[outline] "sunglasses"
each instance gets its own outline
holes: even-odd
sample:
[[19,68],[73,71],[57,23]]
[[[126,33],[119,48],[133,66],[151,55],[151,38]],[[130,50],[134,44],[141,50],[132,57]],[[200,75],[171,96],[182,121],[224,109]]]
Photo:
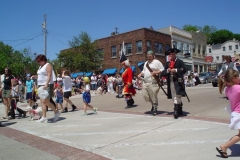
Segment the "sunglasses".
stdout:
[[7,71],[9,70],[4,70]]

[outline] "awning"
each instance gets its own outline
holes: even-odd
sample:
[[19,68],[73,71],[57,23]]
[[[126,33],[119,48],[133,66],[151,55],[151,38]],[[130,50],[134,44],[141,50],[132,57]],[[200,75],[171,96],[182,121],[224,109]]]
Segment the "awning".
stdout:
[[138,62],[137,65],[138,67],[144,64],[146,62]]
[[121,75],[124,71],[124,68],[122,68],[119,72]]
[[135,66],[131,66],[132,71],[135,72],[136,71],[136,67]]
[[117,72],[117,68],[111,68],[109,69],[105,69],[102,74],[111,74],[109,75],[114,74]]
[[81,76],[85,76],[90,77],[92,74],[92,72],[76,72],[78,73],[73,73],[72,72],[71,77],[76,78],[79,74]]

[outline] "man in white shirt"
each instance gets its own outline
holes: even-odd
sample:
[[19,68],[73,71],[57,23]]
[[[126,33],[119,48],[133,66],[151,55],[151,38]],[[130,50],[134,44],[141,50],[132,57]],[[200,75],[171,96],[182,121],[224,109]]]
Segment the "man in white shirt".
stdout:
[[[151,103],[152,106],[151,113],[152,111],[155,116],[157,114],[158,102],[158,98],[157,96],[160,88],[159,87],[157,82],[154,77],[155,75],[159,76],[160,74],[164,69],[163,65],[162,64],[159,60],[155,59],[155,56],[153,51],[148,51],[147,54],[147,60],[144,65],[142,72],[138,75],[138,78],[140,78],[143,76],[144,76],[143,80],[143,84],[142,93],[145,100],[146,101]],[[149,67],[152,71],[149,70],[147,66],[148,65]]]
[[97,87],[97,77],[94,72],[93,75],[91,77],[91,89],[94,91],[92,92],[96,94],[97,92],[96,93]]

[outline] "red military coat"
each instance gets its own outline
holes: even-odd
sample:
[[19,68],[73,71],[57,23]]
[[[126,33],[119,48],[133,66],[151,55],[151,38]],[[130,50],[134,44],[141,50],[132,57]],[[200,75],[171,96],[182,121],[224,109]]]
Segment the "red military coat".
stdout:
[[128,94],[135,95],[136,93],[136,91],[132,84],[132,70],[129,66],[127,69],[126,68],[122,75],[122,79],[124,84],[124,86],[122,94]]

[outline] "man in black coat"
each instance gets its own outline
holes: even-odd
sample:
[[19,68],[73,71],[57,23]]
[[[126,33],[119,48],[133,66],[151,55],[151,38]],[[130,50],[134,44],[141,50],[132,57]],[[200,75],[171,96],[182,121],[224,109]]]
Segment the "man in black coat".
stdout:
[[181,101],[182,96],[186,96],[185,86],[184,84],[184,80],[183,78],[186,71],[186,69],[183,61],[177,58],[176,59],[176,55],[179,51],[179,50],[175,48],[171,48],[165,53],[168,54],[170,57],[169,62],[167,62],[162,73],[162,76],[167,76],[167,85],[168,99],[173,99],[174,105],[174,117],[175,119],[179,117],[178,116],[183,114],[182,109],[182,99]]

